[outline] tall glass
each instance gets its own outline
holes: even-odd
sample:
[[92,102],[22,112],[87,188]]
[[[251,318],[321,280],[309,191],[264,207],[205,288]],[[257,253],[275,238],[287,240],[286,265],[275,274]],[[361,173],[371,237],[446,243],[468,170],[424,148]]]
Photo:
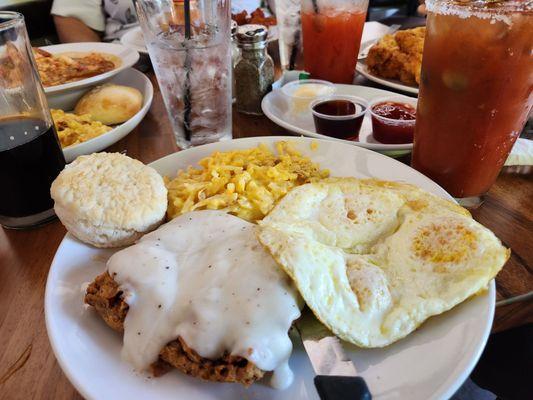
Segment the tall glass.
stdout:
[[54,217],[53,202],[50,196],[50,185],[66,164],[49,111],[44,93],[34,61],[22,14],[11,12],[0,12],[0,185],[1,189],[0,202],[0,225],[11,228],[23,228],[38,225]]
[[141,27],[156,74],[178,146],[184,148],[231,138],[231,46],[230,23],[230,0],[137,0],[136,5]]
[[301,19],[303,38],[303,49],[305,70],[310,73],[313,78],[321,79],[337,83],[352,84],[354,79],[355,71],[368,4],[368,0],[303,0]]
[[413,167],[435,180],[465,205],[478,205],[481,197],[493,184],[513,145],[522,130],[533,104],[533,3],[519,0],[507,1],[481,1],[426,0],[428,14],[412,161]]
[[278,41],[281,69],[286,70],[303,69],[302,48],[301,25],[300,13],[302,0],[275,0],[276,17],[279,37]]

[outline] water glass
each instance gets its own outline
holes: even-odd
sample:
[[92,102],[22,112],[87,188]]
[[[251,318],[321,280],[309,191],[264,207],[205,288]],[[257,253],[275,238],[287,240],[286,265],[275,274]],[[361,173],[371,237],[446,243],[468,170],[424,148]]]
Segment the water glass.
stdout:
[[231,59],[230,0],[137,0],[136,5],[139,20],[178,146],[183,148],[232,138],[231,111]]

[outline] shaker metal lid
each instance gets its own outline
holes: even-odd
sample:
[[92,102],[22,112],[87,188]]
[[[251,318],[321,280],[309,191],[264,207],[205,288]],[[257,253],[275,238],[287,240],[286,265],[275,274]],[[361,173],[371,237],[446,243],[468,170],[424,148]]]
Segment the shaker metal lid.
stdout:
[[242,44],[249,44],[263,42],[267,39],[268,31],[265,26],[257,24],[245,24],[247,25],[242,25],[237,28],[237,32],[236,36],[239,43]]
[[231,35],[234,36],[236,34],[238,26],[237,22],[233,20],[231,20]]

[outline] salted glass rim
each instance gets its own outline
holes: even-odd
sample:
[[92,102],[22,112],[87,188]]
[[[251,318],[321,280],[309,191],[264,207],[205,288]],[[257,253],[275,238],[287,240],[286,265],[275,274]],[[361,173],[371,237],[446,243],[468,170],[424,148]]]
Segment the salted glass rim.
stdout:
[[478,17],[493,17],[499,14],[533,13],[533,1],[529,0],[453,0],[426,0],[425,4],[428,12],[440,14],[451,14],[463,17],[477,16]]

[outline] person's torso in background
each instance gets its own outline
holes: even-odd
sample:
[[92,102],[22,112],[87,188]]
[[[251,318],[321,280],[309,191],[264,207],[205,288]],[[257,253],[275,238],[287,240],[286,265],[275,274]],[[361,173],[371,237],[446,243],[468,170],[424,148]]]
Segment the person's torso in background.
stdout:
[[[134,5],[132,0],[103,0],[103,5],[106,16],[106,27],[104,40],[111,41],[119,38],[130,29],[138,25],[137,17],[135,11]],[[253,11],[264,3],[266,4],[269,2],[258,0],[232,0],[231,3],[232,12],[237,13],[243,10]]]
[[103,0],[103,5],[106,16],[106,24],[104,40],[111,41],[115,39],[119,39],[122,35],[130,29],[138,25],[137,17],[135,11],[134,5],[132,0]]

